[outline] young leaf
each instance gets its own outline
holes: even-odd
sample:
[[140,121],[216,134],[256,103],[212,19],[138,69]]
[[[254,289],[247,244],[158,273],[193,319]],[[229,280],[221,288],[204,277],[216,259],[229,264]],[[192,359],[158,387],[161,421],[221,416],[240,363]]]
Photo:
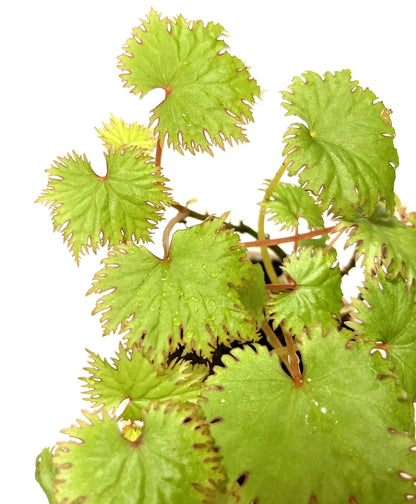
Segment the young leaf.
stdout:
[[208,358],[218,341],[226,344],[233,339],[249,340],[256,339],[255,321],[243,306],[237,289],[242,288],[253,279],[251,265],[247,260],[237,234],[222,227],[224,218],[214,218],[194,227],[174,232],[168,258],[160,259],[151,254],[146,248],[129,245],[119,247],[104,260],[105,268],[95,275],[93,285],[89,292],[101,293],[114,289],[98,301],[94,313],[103,312],[101,319],[106,334],[117,329],[129,330],[129,345],[142,341],[145,349],[152,347],[154,358],[160,363],[180,342]]
[[119,417],[135,421],[143,419],[142,410],[148,407],[151,401],[162,402],[169,399],[175,402],[185,402],[197,403],[200,399],[201,383],[207,374],[206,366],[194,367],[189,362],[173,363],[166,369],[162,371],[156,369],[149,357],[135,347],[130,352],[121,345],[117,358],[113,359],[111,363],[90,352],[89,367],[85,369],[91,374],[88,378],[81,378],[85,383],[87,399],[96,407],[104,406],[107,411],[116,410],[124,400],[128,399],[128,404]]
[[351,220],[342,220],[342,226],[352,226],[349,236],[348,245],[357,244],[356,257],[364,255],[364,264],[368,271],[376,270],[382,265],[388,269],[389,277],[393,278],[400,274],[410,282],[416,277],[416,263],[414,259],[414,252],[416,248],[416,229],[405,225],[378,204],[370,219],[359,213]]
[[86,500],[90,504],[117,504],[122,499],[123,504],[135,504],[142,502],[153,504],[164,502],[172,504],[202,504],[202,496],[193,486],[197,485],[203,487],[223,480],[224,476],[219,469],[218,457],[213,450],[212,439],[204,422],[196,416],[195,410],[178,405],[165,404],[153,404],[145,414],[142,433],[136,441],[132,442],[122,436],[117,421],[106,414],[101,415],[84,412],[88,422],[79,421],[79,426],[73,426],[65,431],[73,440],[61,443],[54,460],[58,468],[55,499],[57,504],[71,503],[76,499]]
[[414,494],[413,479],[406,480],[399,476],[399,470],[416,476],[416,454],[408,449],[416,443],[409,435],[388,432],[390,428],[400,431],[411,422],[412,406],[397,400],[402,397],[393,377],[378,379],[379,375],[390,375],[389,363],[378,356],[369,354],[371,345],[359,342],[347,351],[345,334],[332,330],[325,339],[318,330],[311,339],[305,337],[301,349],[304,371],[303,384],[297,388],[282,369],[279,360],[264,347],[255,344],[255,351],[247,346],[232,351],[232,355],[223,357],[224,367],[216,367],[214,375],[208,378],[207,402],[203,405],[214,439],[221,448],[222,460],[229,479],[235,479],[245,472],[247,480],[241,490],[242,502],[251,502],[256,497],[261,504],[294,504],[312,502],[335,504],[351,502],[388,504],[405,501],[405,493]]
[[153,133],[153,129],[147,128],[136,123],[126,123],[123,119],[119,119],[111,114],[109,124],[103,123],[103,129],[95,128],[108,151],[114,151],[121,148],[130,147],[134,147],[137,149],[142,149],[152,152],[156,146],[156,139]]
[[290,175],[295,175],[303,168],[299,176],[300,183],[317,195],[322,202],[323,209],[330,208],[334,214],[346,217],[353,215],[357,208],[363,208],[365,215],[372,215],[375,205],[382,199],[391,211],[394,207],[393,185],[395,178],[395,168],[398,164],[398,156],[393,144],[394,130],[383,118],[384,105],[380,102],[375,103],[376,97],[372,91],[360,87],[357,81],[352,81],[350,71],[345,70],[334,74],[327,72],[324,79],[312,71],[304,73],[302,78],[295,78],[288,91],[283,93],[284,103],[288,115],[296,115],[305,121],[306,125],[298,123],[292,125],[286,133],[286,146],[284,152]]
[[150,241],[150,232],[162,218],[161,210],[172,201],[164,185],[166,180],[155,167],[153,159],[147,152],[128,149],[106,153],[107,173],[103,178],[95,174],[87,158],[75,155],[60,159],[48,170],[49,174],[48,187],[36,201],[46,203],[52,210],[52,219],[55,231],[59,229],[78,263],[81,255],[90,249],[96,252],[98,245],[103,245],[107,242],[112,246],[133,238],[144,241]]
[[272,214],[271,220],[281,224],[281,229],[287,229],[292,230],[298,227],[299,223],[299,218],[304,218],[307,222],[310,229],[315,229],[323,227],[324,223],[321,211],[314,198],[306,191],[302,187],[280,182],[276,187],[274,191],[271,199],[262,204],[266,207],[266,213]]
[[276,295],[268,304],[268,314],[274,318],[274,325],[278,326],[284,320],[285,329],[291,329],[296,334],[300,335],[304,328],[320,324],[324,332],[328,331],[330,327],[337,324],[331,314],[337,315],[341,308],[341,301],[342,297],[340,272],[338,266],[332,267],[335,260],[335,254],[330,251],[324,255],[322,250],[310,248],[300,250],[284,259],[282,267],[283,271],[288,274],[296,285],[295,289],[288,292],[282,292]]
[[227,46],[221,37],[225,34],[222,26],[211,22],[205,25],[202,21],[187,22],[181,15],[174,19],[162,18],[153,9],[140,27],[134,29],[133,36],[126,42],[124,54],[120,56],[121,76],[127,87],[131,87],[133,93],[143,96],[155,88],[163,88],[167,94],[165,100],[153,110],[152,123],[156,122],[155,130],[163,141],[167,137],[167,144],[180,151],[186,149],[193,153],[200,151],[211,152],[211,145],[224,146],[224,141],[247,141],[241,126],[252,119],[251,107],[255,96],[259,96],[260,90],[256,82],[250,75],[243,62],[226,51]]
[[376,347],[384,349],[387,353],[388,357],[395,365],[394,371],[398,376],[401,383],[407,392],[410,400],[414,401],[416,397],[416,317],[415,286],[414,282],[409,289],[402,278],[398,277],[394,280],[388,281],[380,270],[378,276],[366,281],[364,288],[360,289],[362,300],[353,300],[358,313],[353,317],[361,322],[348,322],[349,326],[353,328],[367,340],[377,343]]

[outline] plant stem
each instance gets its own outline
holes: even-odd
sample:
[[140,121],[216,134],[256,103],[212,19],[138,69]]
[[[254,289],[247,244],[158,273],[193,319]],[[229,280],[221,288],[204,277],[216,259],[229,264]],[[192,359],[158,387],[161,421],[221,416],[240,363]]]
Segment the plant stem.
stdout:
[[289,371],[290,367],[288,357],[288,349],[280,341],[268,323],[264,320],[261,327],[266,337],[269,344],[273,347],[274,351],[283,362],[286,366]]
[[298,287],[297,286],[296,284],[266,284],[266,289],[270,291],[279,290],[294,290]]
[[[258,233],[252,228],[240,221],[240,225],[234,225],[230,223],[224,222],[224,226],[229,229],[233,229],[237,232],[242,234],[244,233],[248,234],[254,238],[258,239]],[[189,211],[188,216],[197,220],[204,221],[210,214],[207,213],[203,214],[194,211],[185,206],[178,203],[176,203],[171,206],[179,211],[185,210]],[[274,251],[281,261],[287,254],[280,247],[276,246],[269,247]]]
[[288,243],[297,240],[307,239],[324,234],[328,234],[334,231],[337,226],[334,226],[326,228],[320,230],[312,231],[294,236],[272,239],[261,239],[250,242],[246,242],[243,244],[247,247],[263,247],[272,245],[276,245],[284,243]]
[[159,134],[157,139],[157,143],[155,159],[155,166],[157,167],[161,167],[161,163],[162,157],[163,147],[162,143],[160,139],[160,134]]
[[[265,193],[260,209],[258,223],[258,241],[262,242],[266,239],[265,232],[265,217],[266,213],[265,204],[271,197],[275,188],[279,182],[283,174],[286,169],[285,163],[283,163],[279,169],[275,176],[269,185]],[[264,267],[268,275],[271,282],[276,284],[280,283],[278,277],[275,271],[267,249],[268,244],[260,245],[261,251]]]
[[188,210],[185,208],[178,212],[178,213],[174,218],[169,221],[165,228],[163,232],[163,236],[162,240],[164,252],[164,261],[167,261],[169,255],[170,247],[170,234],[174,226],[188,216]]
[[299,228],[297,225],[295,229],[294,242],[294,251],[296,252],[298,247],[299,235]]
[[323,250],[322,254],[325,255],[328,250],[330,250],[335,243],[345,231],[347,228],[348,227],[343,227],[339,232],[329,243]]
[[288,358],[289,366],[288,368],[294,381],[295,386],[298,387],[302,385],[303,381],[302,375],[300,371],[299,363],[299,359],[296,353],[294,342],[292,336],[288,334],[283,330],[282,330],[288,351]]

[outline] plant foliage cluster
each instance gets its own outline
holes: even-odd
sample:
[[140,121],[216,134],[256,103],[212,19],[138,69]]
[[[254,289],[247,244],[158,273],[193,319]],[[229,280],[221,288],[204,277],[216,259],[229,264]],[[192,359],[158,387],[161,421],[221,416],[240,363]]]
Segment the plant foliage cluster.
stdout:
[[[68,440],[42,452],[37,459],[36,476],[51,504],[162,504],[204,504],[399,503],[415,497],[416,465],[413,406],[416,395],[415,215],[407,212],[393,192],[398,161],[390,112],[371,90],[362,88],[347,69],[323,76],[310,71],[295,79],[282,96],[287,115],[297,117],[285,134],[282,166],[267,182],[260,207],[258,231],[229,224],[228,215],[200,215],[175,201],[163,171],[163,147],[197,154],[247,140],[244,126],[253,119],[252,108],[262,91],[242,61],[228,52],[222,25],[178,18],[168,20],[152,10],[126,43],[118,62],[124,86],[140,97],[159,87],[165,91],[165,99],[152,111],[149,126],[129,124],[114,116],[97,131],[105,147],[106,176],[97,176],[86,156],[74,153],[58,159],[49,170],[48,185],[37,200],[50,206],[54,228],[61,232],[77,264],[85,253],[108,245],[108,254],[88,291],[99,296],[94,312],[100,315],[104,335],[119,333],[121,341],[117,354],[107,361],[90,350],[86,377],[82,378],[84,395],[92,408],[66,432]],[[361,259],[366,277],[358,299],[349,305],[343,299],[340,280]],[[163,233],[163,257],[156,257],[146,247],[169,206],[179,212],[166,226]],[[350,264],[341,270],[334,244],[342,235],[355,250]],[[265,219],[289,234],[285,239],[265,236]],[[298,179],[295,184],[280,182],[284,172]],[[252,247],[261,247],[260,265],[253,260]],[[293,242],[293,251],[285,254],[280,244]],[[186,227],[173,233],[174,226],[182,221]]]

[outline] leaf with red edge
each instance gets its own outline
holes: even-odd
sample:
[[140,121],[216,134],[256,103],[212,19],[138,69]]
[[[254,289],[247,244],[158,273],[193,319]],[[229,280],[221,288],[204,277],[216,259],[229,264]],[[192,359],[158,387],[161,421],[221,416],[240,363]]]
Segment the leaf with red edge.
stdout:
[[197,21],[189,22],[182,16],[173,19],[163,18],[152,9],[141,25],[133,30],[133,36],[128,39],[124,48],[125,52],[120,58],[121,77],[127,87],[132,88],[133,93],[143,96],[153,89],[162,88],[166,93],[166,98],[153,110],[152,123],[156,123],[155,130],[163,140],[167,138],[168,145],[180,151],[185,149],[191,152],[204,151],[211,153],[211,146],[216,145],[223,148],[225,141],[231,143],[233,138],[237,143],[246,141],[243,126],[252,119],[252,107],[255,97],[260,95],[260,89],[255,80],[251,77],[245,64],[238,58],[230,55],[223,39],[225,29],[219,24]]

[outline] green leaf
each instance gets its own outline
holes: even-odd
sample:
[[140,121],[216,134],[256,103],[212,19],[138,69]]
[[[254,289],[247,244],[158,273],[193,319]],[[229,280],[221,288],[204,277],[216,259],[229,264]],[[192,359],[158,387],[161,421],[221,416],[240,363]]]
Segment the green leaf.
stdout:
[[105,334],[118,329],[129,330],[129,346],[140,341],[145,349],[152,348],[154,358],[159,362],[181,343],[208,358],[218,341],[227,344],[234,339],[249,340],[256,339],[255,321],[241,303],[238,291],[252,280],[252,266],[246,258],[237,234],[223,227],[223,218],[215,218],[190,228],[175,232],[172,238],[169,255],[166,259],[160,259],[151,254],[146,248],[129,245],[119,247],[104,260],[104,269],[95,275],[93,285],[89,292],[101,293],[113,289],[98,301],[94,313],[103,312],[101,319]]
[[117,118],[111,114],[109,124],[103,123],[103,129],[97,129],[99,136],[108,151],[113,151],[127,147],[134,147],[137,149],[143,149],[149,151],[153,151],[156,146],[156,139],[153,134],[153,129],[147,128],[137,123],[127,123],[122,119]]
[[298,247],[303,248],[313,247],[314,248],[324,248],[326,247],[329,236],[328,234],[324,234],[326,235],[322,235],[317,238],[312,238],[301,240],[298,241]]
[[266,213],[273,214],[271,219],[277,223],[281,224],[281,229],[286,229],[293,230],[299,226],[299,217],[306,220],[310,229],[315,229],[324,227],[324,223],[321,211],[314,198],[300,186],[280,182],[276,187],[272,195],[271,199],[263,203],[266,209]]
[[239,296],[243,305],[255,319],[259,327],[264,319],[264,313],[265,305],[268,300],[268,296],[265,284],[264,273],[260,264],[254,264],[252,268],[253,274],[253,281],[239,291]]
[[215,441],[221,448],[222,460],[228,476],[232,480],[245,473],[248,479],[241,489],[242,502],[250,502],[256,497],[261,504],[295,504],[313,502],[332,504],[355,502],[362,504],[386,504],[405,502],[405,493],[414,494],[413,479],[406,480],[399,476],[399,470],[416,477],[416,454],[409,449],[416,443],[410,435],[389,432],[389,428],[399,431],[410,423],[411,405],[398,401],[402,397],[393,377],[378,379],[379,375],[390,375],[389,364],[378,355],[369,355],[371,346],[360,341],[350,349],[346,349],[346,335],[333,330],[324,339],[317,330],[311,340],[305,337],[301,349],[304,371],[303,384],[298,388],[283,370],[277,357],[269,354],[265,347],[255,345],[255,352],[249,346],[231,351],[232,355],[223,357],[224,367],[215,367],[215,374],[207,379],[207,403],[203,405]]
[[326,333],[330,327],[337,324],[332,315],[338,315],[342,305],[341,301],[342,297],[340,272],[338,266],[333,266],[336,257],[334,252],[329,251],[324,255],[322,250],[310,248],[308,249],[301,249],[284,259],[282,269],[293,281],[296,285],[295,289],[288,292],[282,292],[276,295],[268,304],[268,312],[274,319],[275,328],[283,321],[286,330],[292,329],[294,333],[299,335],[305,327],[310,328],[318,323]]
[[376,347],[387,351],[388,358],[395,364],[394,371],[398,376],[401,383],[407,392],[410,400],[414,401],[416,397],[416,318],[415,283],[408,289],[403,279],[399,277],[392,281],[388,281],[380,270],[378,276],[365,282],[364,288],[360,289],[362,300],[353,300],[357,312],[353,317],[361,322],[348,322],[349,326],[353,328],[367,340],[377,343]]
[[167,404],[153,404],[145,414],[142,433],[134,443],[123,437],[116,420],[105,414],[101,415],[84,412],[87,422],[78,420],[79,426],[73,426],[63,432],[69,435],[73,440],[61,443],[54,460],[59,470],[55,496],[57,504],[71,504],[77,499],[85,499],[90,504],[136,504],[140,502],[151,504],[168,503],[172,504],[195,503],[202,503],[203,496],[193,486],[207,487],[213,483],[220,483],[225,478],[219,469],[218,457],[213,450],[212,439],[204,422],[195,414],[195,410],[178,405],[174,406]]
[[400,274],[409,282],[416,277],[416,262],[413,254],[416,249],[416,229],[405,225],[381,206],[377,206],[372,216],[368,218],[358,213],[352,220],[342,220],[342,226],[346,225],[352,227],[349,234],[348,245],[357,244],[356,255],[357,259],[364,254],[363,264],[369,272],[376,270],[382,265],[388,269],[389,277],[393,278]]
[[53,494],[54,492],[53,486],[57,470],[56,466],[52,462],[53,453],[53,449],[49,448],[45,448],[39,455],[36,460],[36,465],[35,478],[36,480],[42,488],[46,495],[50,504],[54,504]]
[[116,410],[124,400],[128,400],[126,407],[119,415],[120,418],[134,420],[142,420],[142,410],[147,407],[151,401],[163,401],[169,399],[174,402],[188,402],[196,404],[200,399],[201,383],[207,374],[206,366],[194,367],[188,362],[172,363],[162,371],[154,366],[148,355],[134,347],[130,352],[120,345],[119,354],[109,362],[90,352],[89,367],[85,368],[91,376],[82,379],[85,383],[87,398],[95,408],[103,406],[107,411]]
[[205,497],[203,501],[204,504],[235,504],[239,503],[241,504],[241,500],[239,496],[239,492],[240,486],[236,480],[231,486],[230,483],[226,489],[222,484],[220,488],[218,485],[204,488],[202,487],[196,487]]
[[163,141],[167,137],[168,145],[180,151],[186,149],[193,153],[200,151],[211,152],[211,145],[224,146],[224,141],[231,143],[233,138],[236,142],[246,141],[242,126],[253,119],[251,108],[255,96],[259,96],[260,90],[256,82],[250,75],[244,63],[227,52],[227,47],[222,38],[224,31],[222,26],[211,22],[206,24],[201,21],[188,22],[181,16],[173,19],[161,18],[160,14],[152,10],[140,26],[134,29],[132,38],[128,39],[124,48],[125,52],[120,58],[121,75],[126,87],[131,87],[133,93],[143,96],[155,88],[163,88],[166,93],[166,99],[153,110],[152,123],[156,122],[155,130]]
[[49,174],[48,187],[36,201],[48,204],[52,211],[52,219],[55,231],[59,229],[78,263],[81,255],[91,249],[95,254],[98,246],[108,242],[110,246],[132,239],[150,241],[150,232],[162,218],[161,212],[171,200],[164,185],[166,180],[155,167],[153,159],[148,153],[130,148],[105,154],[107,166],[107,174],[103,177],[96,175],[86,157],[81,157],[76,154],[60,159],[48,170]]
[[354,214],[357,208],[363,208],[365,215],[371,215],[376,204],[382,199],[391,211],[394,207],[393,185],[399,158],[393,144],[394,130],[383,115],[386,110],[382,102],[375,102],[377,96],[368,89],[363,90],[356,81],[352,81],[350,70],[332,73],[326,72],[324,80],[314,72],[305,72],[301,78],[295,78],[288,91],[283,93],[284,103],[288,115],[296,115],[305,121],[307,125],[298,123],[292,125],[286,133],[286,146],[284,152],[290,176],[299,173],[300,184],[318,196],[324,209],[330,208],[334,214],[348,217]]

